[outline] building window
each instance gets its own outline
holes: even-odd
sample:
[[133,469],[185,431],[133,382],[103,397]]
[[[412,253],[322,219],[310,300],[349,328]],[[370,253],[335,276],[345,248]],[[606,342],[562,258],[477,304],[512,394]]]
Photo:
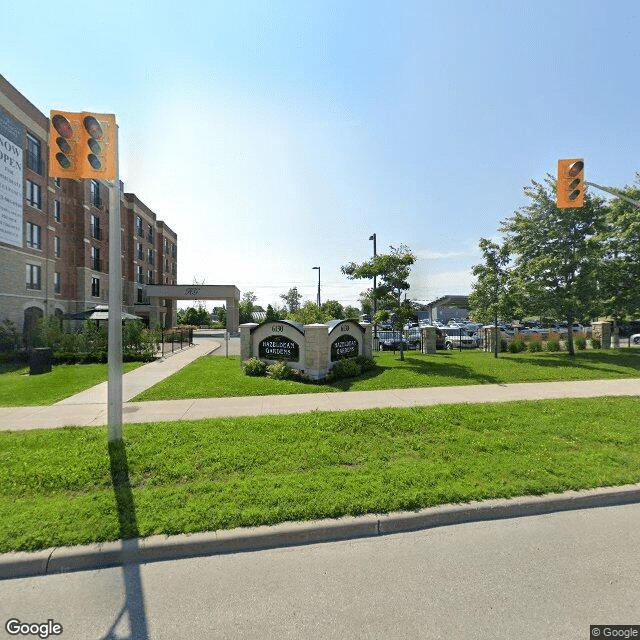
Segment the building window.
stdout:
[[154,254],[153,249],[148,249],[147,260],[148,264],[153,265],[154,265]]
[[91,247],[91,261],[92,269],[96,271],[101,271],[100,251],[99,248]]
[[54,219],[57,223],[61,221],[61,206],[60,201],[56,200],[54,200],[53,207],[53,213]]
[[176,245],[172,245],[172,255],[175,259],[177,256],[177,247]]
[[176,276],[176,267],[175,262],[172,266],[172,275]]
[[143,303],[143,290],[140,288],[138,288],[137,291],[137,302],[139,303]]
[[142,220],[140,216],[136,216],[136,228],[137,234],[140,238],[144,236],[143,225]]
[[58,272],[54,272],[54,292],[56,293],[60,293],[61,287],[61,282],[60,273]]
[[138,273],[137,274],[137,280],[139,284],[144,284],[144,271],[142,266],[138,266],[137,269]]
[[56,187],[60,188],[61,186],[61,178],[58,177],[54,179],[54,183]]
[[38,174],[43,175],[43,166],[41,154],[41,145],[39,140],[27,132],[27,167]]
[[153,284],[153,271],[149,269],[148,274],[147,284]]
[[143,260],[144,259],[143,254],[143,247],[141,243],[137,243],[137,257],[139,260]]
[[28,222],[27,225],[27,246],[31,248],[41,250],[41,227],[35,224]]
[[153,233],[153,229],[152,225],[148,225],[148,232],[147,236],[148,242],[153,243],[153,237],[154,239]]
[[61,241],[60,237],[56,236],[54,239],[54,253],[55,257],[60,257],[61,255]]
[[169,261],[167,260],[165,260],[165,272],[169,272]]
[[100,219],[96,215],[91,214],[90,219],[90,229],[91,237],[100,241],[101,237]]
[[31,181],[32,180],[26,180],[26,199],[28,204],[34,208],[41,209],[41,190],[40,185]]
[[90,191],[91,189],[90,197],[92,205],[98,208],[102,206],[102,202],[100,196],[99,182],[95,180],[90,180]]
[[41,267],[36,265],[28,264],[26,266],[26,288],[28,289],[41,290]]
[[100,279],[98,278],[92,277],[91,282],[91,295],[94,297],[99,297],[100,295]]

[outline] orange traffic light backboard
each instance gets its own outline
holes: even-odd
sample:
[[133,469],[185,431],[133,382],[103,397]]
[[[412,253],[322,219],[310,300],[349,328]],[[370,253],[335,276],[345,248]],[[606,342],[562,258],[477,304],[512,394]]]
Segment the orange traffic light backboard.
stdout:
[[563,208],[582,207],[584,202],[584,161],[581,159],[566,159],[558,161],[556,192],[558,208]]
[[117,143],[115,115],[83,112],[77,113],[58,111],[50,111],[49,173],[51,177],[81,179],[116,180],[116,163]]

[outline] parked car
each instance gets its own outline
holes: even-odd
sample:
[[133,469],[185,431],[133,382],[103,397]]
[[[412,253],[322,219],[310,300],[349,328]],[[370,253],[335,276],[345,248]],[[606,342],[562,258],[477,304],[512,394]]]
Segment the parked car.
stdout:
[[397,336],[395,337],[389,337],[381,338],[379,342],[380,350],[392,350],[397,351],[402,349],[407,350],[411,349],[410,342],[403,338]]
[[444,335],[444,348],[448,350],[463,348],[478,348],[478,340],[477,335],[474,335],[462,328],[455,328],[449,327],[441,330]]
[[640,333],[637,333],[630,336],[630,340],[632,343],[637,345],[640,344]]

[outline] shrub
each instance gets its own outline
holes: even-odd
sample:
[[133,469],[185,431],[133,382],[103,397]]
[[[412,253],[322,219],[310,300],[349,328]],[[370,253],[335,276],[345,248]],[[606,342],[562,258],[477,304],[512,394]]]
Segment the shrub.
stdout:
[[531,340],[530,340],[528,344],[528,351],[533,353],[534,352],[541,352],[543,349],[542,340],[539,338],[535,338]]
[[79,343],[79,350],[91,354],[108,351],[108,344],[107,327],[99,326],[94,321],[85,321],[83,325],[83,330],[80,337]]
[[585,335],[583,334],[579,334],[575,336],[574,341],[575,347],[579,350],[585,350],[587,345],[587,339]]
[[591,340],[591,347],[594,349],[600,349],[601,347],[601,339],[597,337],[592,337]]
[[553,337],[549,339],[548,340],[545,347],[546,351],[551,352],[557,352],[561,350],[560,347],[560,341],[559,337]]
[[53,349],[54,351],[60,349],[61,344],[63,337],[62,324],[59,318],[53,316],[40,318],[37,323],[37,328],[33,340],[33,347],[48,347]]
[[518,336],[513,338],[509,344],[509,351],[512,353],[520,353],[526,349],[526,345],[522,337]]
[[272,364],[267,367],[267,373],[268,377],[278,380],[285,380],[289,379],[293,377],[293,373],[291,368],[284,362],[277,362]]
[[501,336],[500,341],[500,351],[505,353],[508,349],[508,342],[507,338]]
[[7,351],[17,349],[19,345],[19,338],[17,328],[15,324],[6,318],[0,325],[0,351]]
[[362,373],[374,370],[377,366],[374,359],[363,356],[356,356],[355,361],[360,367]]
[[267,365],[262,361],[254,357],[247,360],[242,363],[242,367],[245,375],[252,376],[262,376],[266,374],[267,370]]
[[326,379],[327,381],[332,382],[341,379],[359,376],[362,372],[361,367],[355,359],[342,359],[335,363],[328,375]]
[[158,339],[156,331],[146,329],[142,322],[128,322],[124,324],[122,335],[123,355],[123,361],[135,361],[140,360],[147,361],[153,359],[158,348]]

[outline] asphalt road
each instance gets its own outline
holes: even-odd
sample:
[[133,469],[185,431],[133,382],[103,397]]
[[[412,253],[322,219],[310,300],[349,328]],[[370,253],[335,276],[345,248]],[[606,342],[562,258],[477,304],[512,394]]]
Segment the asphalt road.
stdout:
[[46,622],[49,618],[63,626],[62,639],[125,638],[162,640],[216,638],[240,639],[405,638],[427,639],[526,640],[537,638],[565,640],[588,640],[590,624],[640,624],[640,504],[465,524],[375,538],[182,560],[0,582],[0,615],[4,637],[12,637],[4,629],[5,621],[12,617],[24,622]]

